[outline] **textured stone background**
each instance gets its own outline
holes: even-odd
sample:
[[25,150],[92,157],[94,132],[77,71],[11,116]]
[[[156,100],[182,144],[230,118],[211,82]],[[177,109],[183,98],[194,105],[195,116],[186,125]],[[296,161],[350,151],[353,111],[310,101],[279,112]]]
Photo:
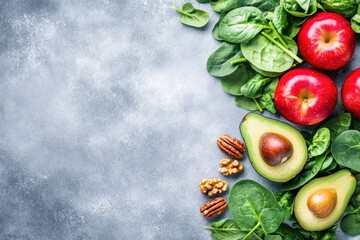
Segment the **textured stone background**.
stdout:
[[[196,188],[202,178],[218,177],[218,160],[224,156],[217,148],[215,142],[219,134],[226,133],[240,138],[238,124],[246,112],[236,107],[232,98],[223,92],[218,81],[207,74],[205,64],[207,57],[219,44],[209,35],[217,17],[206,4],[200,6],[211,13],[212,19],[208,26],[201,30],[186,27],[179,22],[177,14],[170,6],[176,1],[180,6],[182,1],[164,0],[75,0],[7,0],[0,3],[0,239],[32,239],[40,240],[63,239],[211,239],[209,232],[201,227],[209,223],[197,212],[202,203],[207,200]],[[253,178],[270,187],[276,187],[257,175],[245,159],[245,171],[240,178]],[[355,66],[359,60],[357,55],[348,68],[336,73],[338,85],[345,73]],[[229,178],[231,184],[239,178]],[[196,7],[201,5],[192,0]]]

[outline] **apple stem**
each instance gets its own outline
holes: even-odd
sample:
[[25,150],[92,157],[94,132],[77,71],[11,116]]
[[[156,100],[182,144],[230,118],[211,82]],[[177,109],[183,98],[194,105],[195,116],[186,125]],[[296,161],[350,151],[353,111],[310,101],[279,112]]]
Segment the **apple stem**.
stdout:
[[232,60],[230,63],[233,65],[238,63],[242,63],[247,61],[247,59],[245,58],[237,58],[239,59]]
[[287,49],[280,43],[274,39],[269,35],[262,31],[261,34],[276,45],[286,53],[298,62],[301,63],[303,62],[303,60],[297,56],[292,52],[288,49]]
[[269,24],[270,28],[274,31],[277,36],[282,44],[282,45],[288,49],[289,49],[288,45],[287,45],[279,33],[275,28],[272,22],[270,20]]
[[261,106],[259,104],[255,98],[253,98],[254,103],[255,102],[257,109],[261,112],[263,112],[263,110]]

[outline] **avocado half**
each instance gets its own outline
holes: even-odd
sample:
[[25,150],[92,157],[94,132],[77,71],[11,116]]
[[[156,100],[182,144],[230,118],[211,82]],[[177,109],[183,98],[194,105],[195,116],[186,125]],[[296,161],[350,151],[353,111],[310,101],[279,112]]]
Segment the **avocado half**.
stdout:
[[[262,176],[274,182],[285,182],[295,177],[303,168],[307,160],[307,148],[305,140],[299,131],[295,128],[283,122],[274,119],[268,118],[254,112],[250,112],[245,116],[240,124],[240,132],[246,144],[250,161],[255,170]],[[279,134],[287,138],[291,143],[293,148],[293,152],[291,156],[287,161],[275,166],[271,166],[266,163],[262,157],[260,150],[260,138],[265,133],[274,133]]]
[[[349,201],[356,188],[356,179],[349,170],[340,170],[340,171],[325,177],[314,179],[302,187],[298,193],[295,198],[294,207],[294,213],[299,223],[305,230],[310,231],[321,231],[326,229],[330,227],[338,221],[344,212]],[[309,208],[307,203],[310,196],[314,193],[320,190],[330,188],[336,191],[337,198],[335,207],[329,215],[321,218],[316,216]]]

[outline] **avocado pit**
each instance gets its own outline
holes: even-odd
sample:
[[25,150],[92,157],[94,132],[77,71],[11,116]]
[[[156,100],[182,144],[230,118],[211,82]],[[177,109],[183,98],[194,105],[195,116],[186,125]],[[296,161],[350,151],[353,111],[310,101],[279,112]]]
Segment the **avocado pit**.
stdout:
[[311,194],[307,200],[307,205],[309,209],[316,217],[320,218],[324,218],[328,216],[332,213],[336,206],[337,202],[337,195],[336,191],[332,188],[326,188],[324,189],[320,189]]
[[293,146],[289,139],[288,139],[284,136],[277,133],[271,132],[267,132],[263,134],[262,134],[259,141],[259,145],[260,153],[262,158],[266,164],[272,166],[276,166],[287,161],[289,159],[290,159],[293,153]]

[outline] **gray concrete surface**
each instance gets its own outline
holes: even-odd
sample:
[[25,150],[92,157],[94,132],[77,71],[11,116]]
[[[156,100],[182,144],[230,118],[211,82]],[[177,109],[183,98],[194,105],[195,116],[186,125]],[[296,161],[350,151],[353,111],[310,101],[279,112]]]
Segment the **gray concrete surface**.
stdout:
[[[211,29],[218,17],[209,7],[192,1],[196,6],[209,10],[211,17],[210,25],[200,30],[184,26],[179,22],[176,12],[170,7],[173,2],[180,6],[183,1],[165,0],[7,0],[0,3],[0,239],[28,239],[41,240],[64,239],[102,239],[106,240],[161,239],[211,239],[210,233],[202,227],[210,223],[199,214],[199,206],[208,199],[196,189],[201,178],[217,177],[218,160],[225,156],[218,150],[215,143],[220,134],[227,133],[239,138],[238,125],[246,111],[236,107],[233,98],[222,91],[218,80],[208,75],[205,66],[207,57],[220,44],[211,37]],[[228,178],[230,184],[241,178],[253,178],[275,190],[276,186],[257,175],[245,158],[245,171],[237,178]],[[357,55],[348,68],[336,73],[339,85],[344,73],[359,65],[359,59]]]

